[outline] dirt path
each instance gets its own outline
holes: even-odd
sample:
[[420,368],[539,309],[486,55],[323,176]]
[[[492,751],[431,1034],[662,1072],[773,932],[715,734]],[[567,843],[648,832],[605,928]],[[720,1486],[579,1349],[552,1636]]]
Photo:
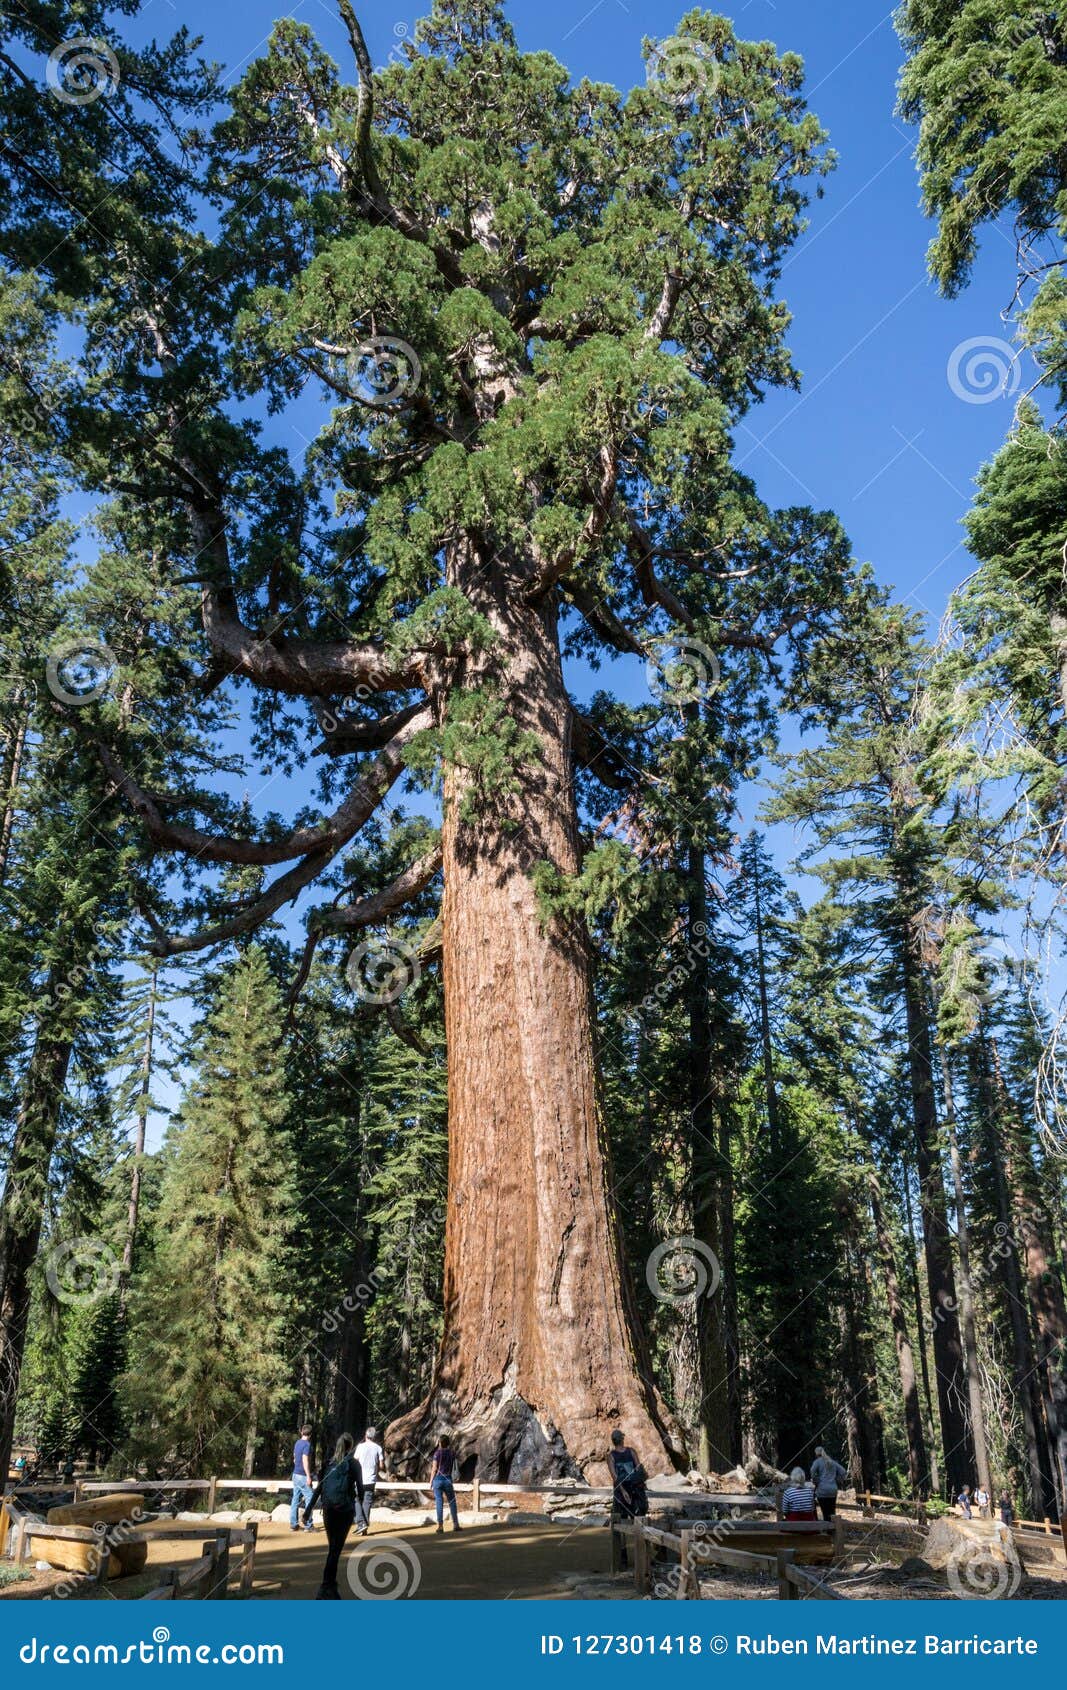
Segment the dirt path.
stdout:
[[[572,1595],[561,1575],[582,1573],[605,1574],[609,1568],[610,1550],[606,1528],[543,1525],[473,1525],[438,1537],[432,1527],[391,1525],[387,1517],[373,1519],[370,1535],[364,1539],[350,1538],[342,1558],[339,1583],[342,1599],[357,1600],[357,1592],[381,1599],[396,1591],[431,1600],[509,1599],[528,1600]],[[255,1598],[295,1600],[315,1598],[327,1549],[324,1531],[291,1533],[286,1524],[263,1523],[258,1534],[254,1588]],[[200,1542],[154,1544],[150,1549],[150,1567],[176,1565],[199,1558]]]

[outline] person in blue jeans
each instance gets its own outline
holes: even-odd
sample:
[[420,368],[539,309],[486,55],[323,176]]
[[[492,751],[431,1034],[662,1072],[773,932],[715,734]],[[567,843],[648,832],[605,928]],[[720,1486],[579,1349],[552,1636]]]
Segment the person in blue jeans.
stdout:
[[[311,1427],[306,1425],[301,1428],[293,1453],[292,1494],[290,1516],[290,1529],[295,1533],[299,1528],[299,1514],[302,1507],[306,1508],[312,1498],[311,1457]],[[309,1518],[304,1530],[312,1530],[313,1526]]]
[[443,1433],[433,1454],[431,1485],[435,1500],[437,1525],[436,1534],[443,1534],[444,1501],[448,1501],[454,1531],[460,1530],[453,1478],[455,1469],[456,1455],[448,1435]]

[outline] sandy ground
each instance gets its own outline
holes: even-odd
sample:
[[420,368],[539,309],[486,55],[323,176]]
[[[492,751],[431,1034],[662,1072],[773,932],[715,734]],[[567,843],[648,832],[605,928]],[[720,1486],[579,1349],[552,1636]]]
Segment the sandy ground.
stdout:
[[[443,1536],[409,1516],[397,1522],[384,1510],[374,1517],[369,1538],[350,1538],[341,1562],[340,1589],[343,1600],[404,1595],[422,1600],[636,1598],[630,1575],[610,1575],[610,1544],[606,1528],[565,1524],[468,1524],[457,1537],[449,1527]],[[896,1572],[905,1556],[921,1554],[924,1533],[897,1518],[882,1516],[875,1520],[849,1521],[843,1565],[828,1571],[828,1579],[852,1599],[955,1600],[941,1575],[917,1584]],[[292,1534],[286,1524],[264,1523],[259,1528],[253,1599],[311,1600],[318,1590],[326,1549],[324,1532]],[[150,1545],[148,1568],[136,1578],[111,1583],[104,1591],[84,1591],[92,1600],[136,1599],[159,1582],[160,1569],[193,1561],[200,1555],[200,1538]],[[709,1599],[777,1600],[777,1583],[765,1578],[706,1569],[701,1592]],[[1050,1552],[1027,1557],[1029,1575],[1018,1595],[1039,1599],[1067,1599],[1067,1575]],[[0,1589],[0,1600],[45,1598],[65,1579],[61,1573],[36,1573],[32,1582]],[[669,1563],[652,1582],[654,1597],[675,1599]]]
[[[473,1525],[438,1537],[432,1527],[413,1525],[396,1526],[385,1516],[373,1520],[369,1538],[350,1537],[342,1559],[339,1583],[342,1599],[356,1600],[359,1592],[384,1598],[393,1592],[433,1600],[566,1598],[573,1595],[565,1577],[607,1574],[611,1552],[606,1529],[555,1525]],[[253,1598],[300,1600],[315,1598],[327,1549],[324,1531],[291,1533],[287,1525],[270,1523],[259,1526]],[[95,1599],[134,1599],[157,1582],[159,1569],[195,1561],[201,1552],[199,1539],[150,1545],[147,1571],[134,1579],[111,1582]],[[0,1599],[40,1599],[62,1580],[62,1574],[38,1574],[32,1585],[22,1584],[0,1591]],[[617,1594],[629,1595],[624,1585]]]

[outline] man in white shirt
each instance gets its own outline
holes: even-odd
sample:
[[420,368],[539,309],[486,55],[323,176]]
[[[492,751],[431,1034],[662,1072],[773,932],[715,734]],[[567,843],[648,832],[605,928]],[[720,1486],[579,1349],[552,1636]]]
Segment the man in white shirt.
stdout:
[[359,1463],[362,1475],[364,1489],[363,1502],[363,1512],[368,1528],[377,1479],[380,1471],[384,1471],[384,1453],[381,1445],[377,1441],[377,1427],[367,1427],[363,1440],[356,1446],[355,1458]]

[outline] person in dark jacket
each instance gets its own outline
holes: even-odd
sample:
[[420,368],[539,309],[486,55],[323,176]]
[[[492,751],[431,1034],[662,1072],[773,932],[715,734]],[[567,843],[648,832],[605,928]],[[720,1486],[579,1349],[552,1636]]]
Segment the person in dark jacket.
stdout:
[[449,1435],[442,1433],[432,1457],[431,1488],[435,1499],[436,1521],[436,1532],[441,1535],[444,1531],[444,1504],[447,1500],[454,1532],[460,1530],[454,1484],[454,1476],[456,1465],[456,1454]]
[[304,1512],[305,1525],[310,1521],[313,1509],[321,1496],[323,1507],[323,1520],[327,1536],[328,1552],[321,1583],[316,1599],[340,1599],[337,1578],[340,1557],[353,1523],[359,1521],[359,1535],[365,1535],[366,1525],[362,1510],[363,1486],[360,1464],[354,1457],[354,1440],[351,1434],[343,1433],[337,1442],[331,1464],[321,1478]]
[[[608,1454],[608,1463],[613,1485],[612,1508],[612,1522],[629,1521],[648,1514],[647,1479],[645,1470],[634,1450],[626,1444],[622,1430],[614,1430],[611,1434],[611,1448]],[[620,1565],[625,1568],[628,1563],[625,1539],[620,1539]]]

